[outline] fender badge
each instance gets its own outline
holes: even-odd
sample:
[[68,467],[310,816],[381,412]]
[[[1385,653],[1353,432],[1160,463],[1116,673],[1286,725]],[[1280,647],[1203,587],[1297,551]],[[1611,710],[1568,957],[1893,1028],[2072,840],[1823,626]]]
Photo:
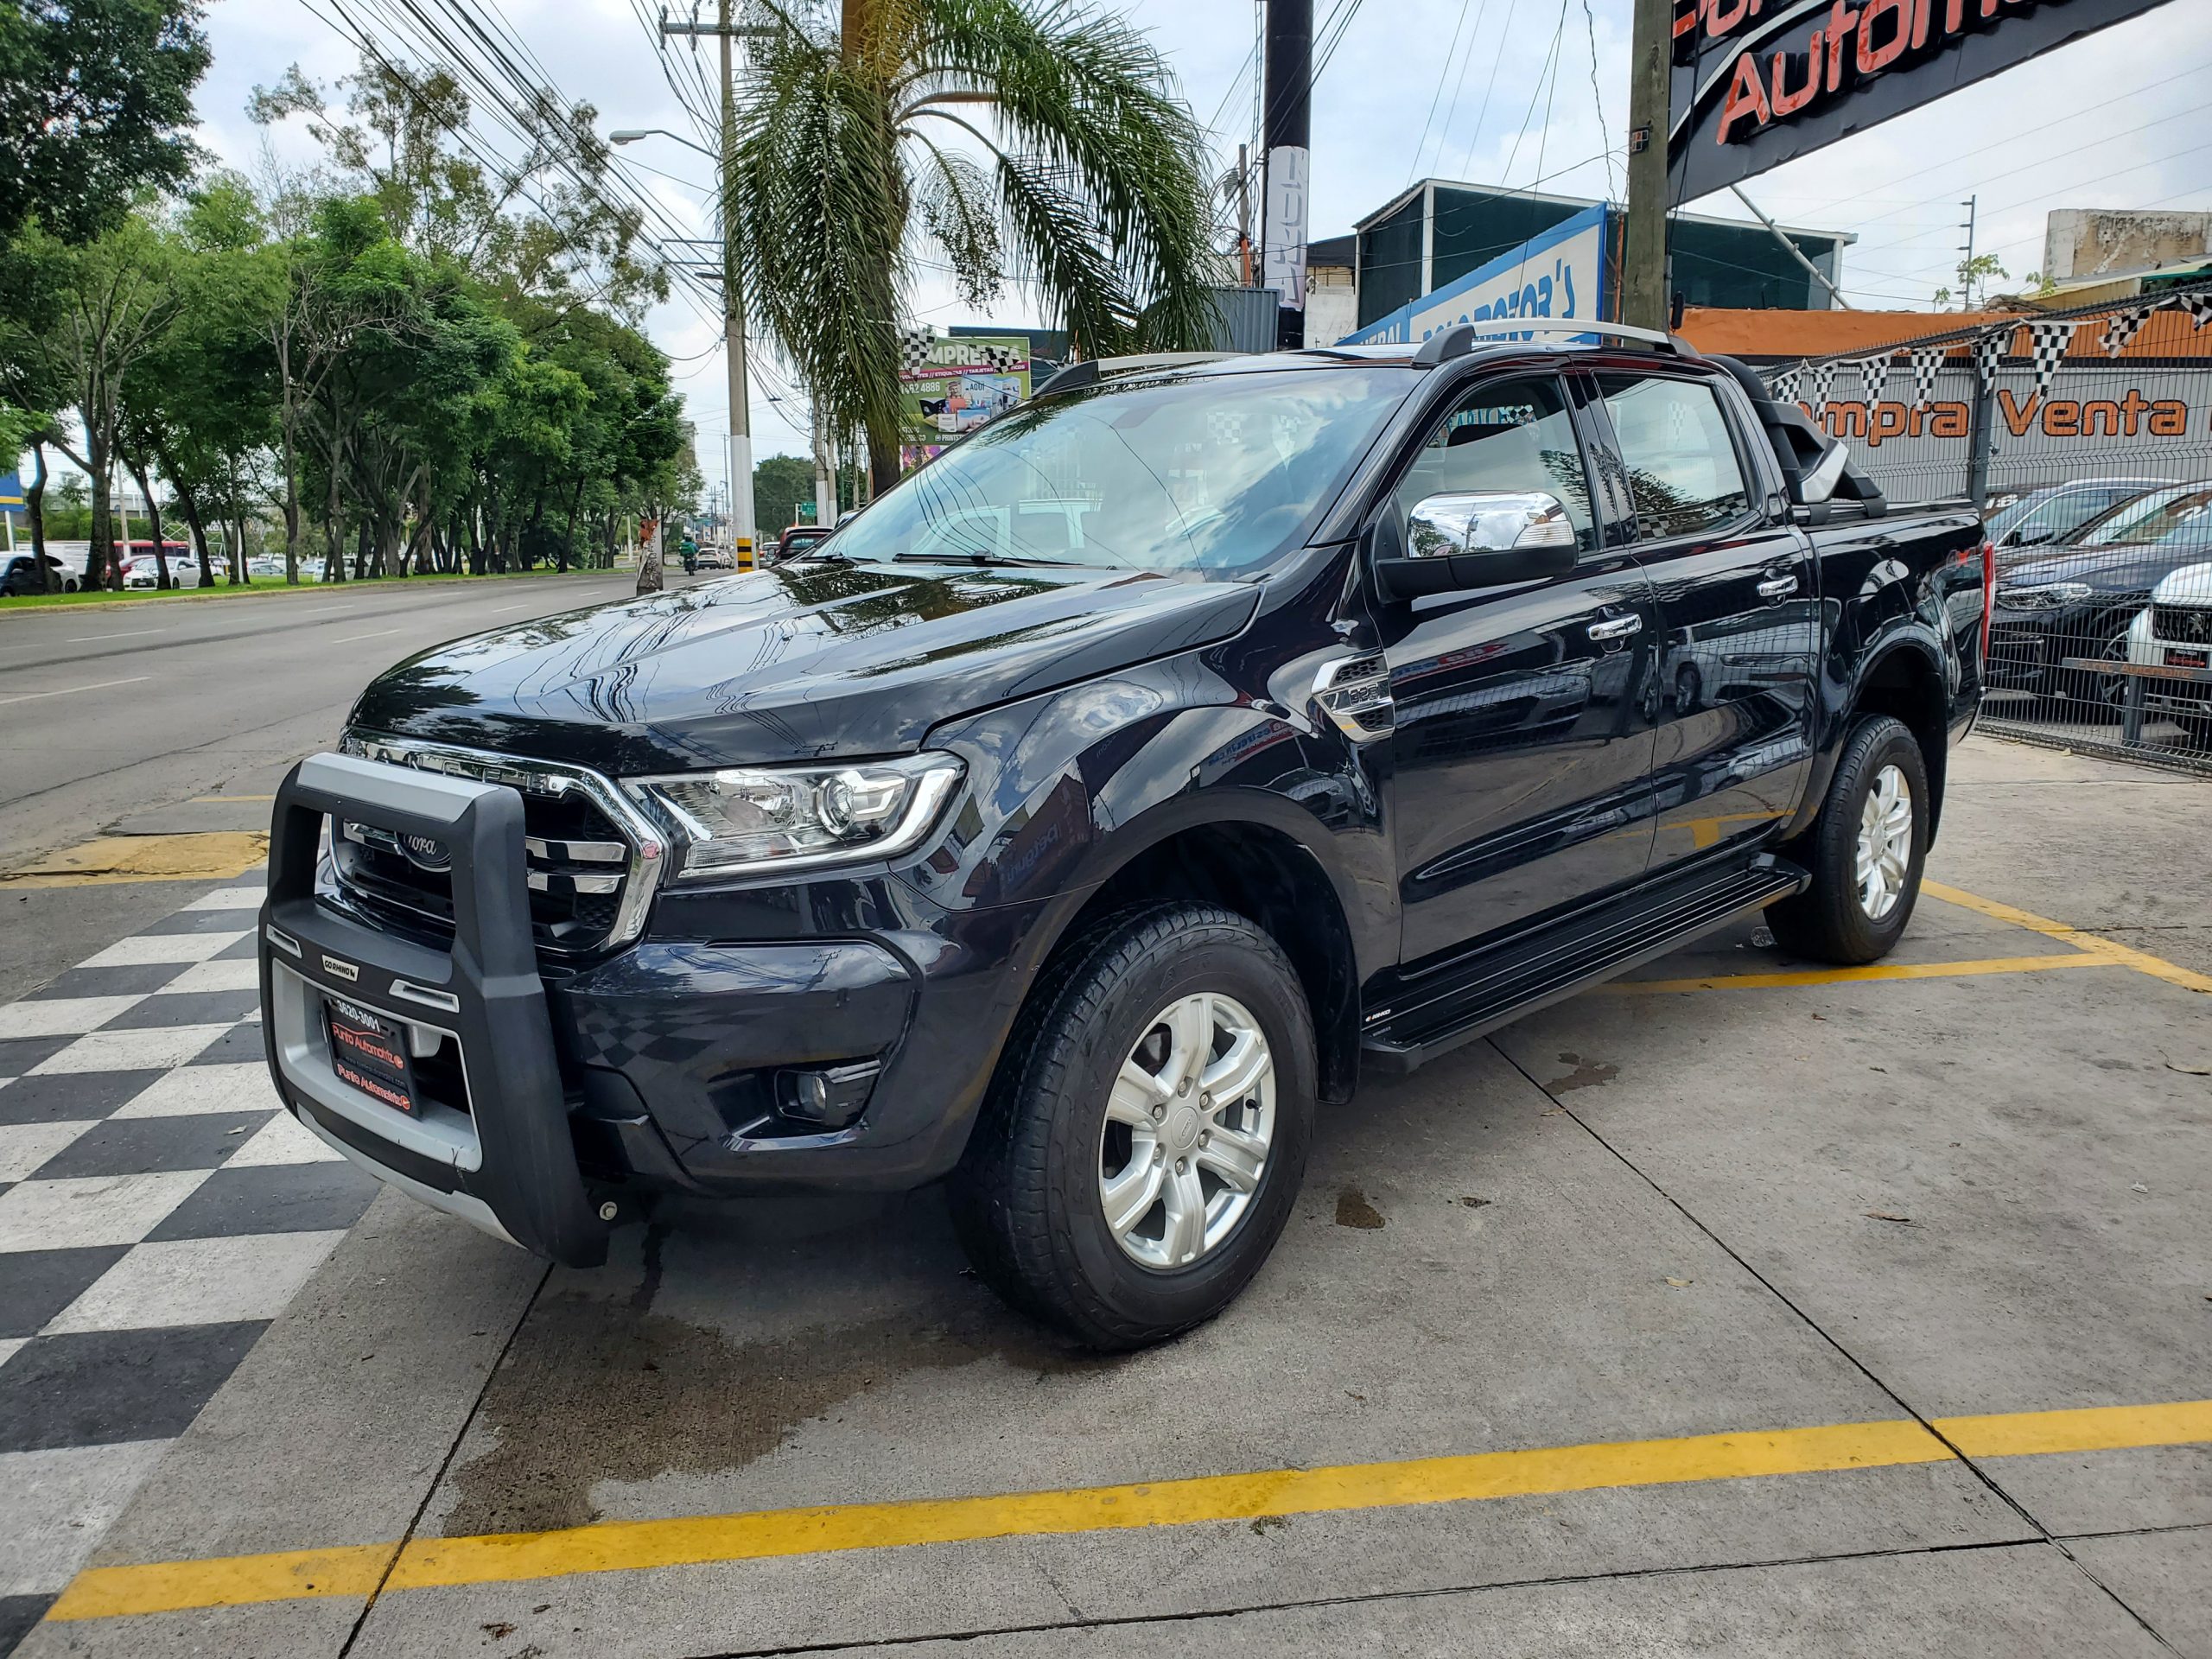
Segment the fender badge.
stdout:
[[325,953],[321,957],[321,963],[325,970],[333,976],[348,982],[359,982],[359,969],[357,965],[343,961]]

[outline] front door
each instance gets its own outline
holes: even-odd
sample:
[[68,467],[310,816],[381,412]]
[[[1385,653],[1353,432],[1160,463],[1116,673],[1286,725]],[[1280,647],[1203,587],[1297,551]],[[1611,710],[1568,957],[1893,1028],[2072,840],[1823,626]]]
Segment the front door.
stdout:
[[1655,686],[1657,731],[1652,776],[1658,823],[1650,861],[1655,873],[1728,844],[1768,837],[1796,810],[1811,761],[1820,618],[1815,567],[1806,537],[1768,518],[1763,473],[1708,381],[1656,374],[1598,374],[1596,388],[1629,483],[1637,522],[1636,553],[1654,585],[1659,622]]
[[1395,705],[1390,809],[1404,915],[1402,960],[1408,967],[1640,879],[1651,838],[1647,798],[1653,737],[1643,696],[1656,628],[1649,584],[1631,555],[1600,547],[1582,447],[1556,378],[1524,374],[1478,384],[1440,424],[1396,486],[1391,509],[1403,513],[1433,493],[1546,490],[1566,505],[1582,556],[1572,575],[1507,588],[1448,593],[1380,607],[1378,616]]

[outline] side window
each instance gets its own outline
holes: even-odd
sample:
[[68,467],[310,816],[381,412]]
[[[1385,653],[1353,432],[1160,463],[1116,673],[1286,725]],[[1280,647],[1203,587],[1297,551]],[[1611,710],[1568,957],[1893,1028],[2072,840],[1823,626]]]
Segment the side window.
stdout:
[[1750,496],[1724,416],[1713,389],[1700,384],[1657,378],[1599,375],[1599,385],[1628,474],[1641,538],[1657,540],[1718,530],[1745,516]]
[[1403,513],[1430,495],[1479,492],[1547,492],[1563,503],[1582,552],[1597,547],[1587,478],[1562,389],[1549,377],[1488,383],[1473,389],[1436,429],[1397,485],[1394,499]]

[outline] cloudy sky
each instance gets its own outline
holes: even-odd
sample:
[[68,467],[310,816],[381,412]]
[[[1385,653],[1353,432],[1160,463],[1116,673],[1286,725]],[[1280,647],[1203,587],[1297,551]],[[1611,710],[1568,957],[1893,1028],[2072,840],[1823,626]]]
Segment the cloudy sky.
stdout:
[[[1751,181],[1750,194],[1777,220],[1859,234],[1846,257],[1847,293],[1862,308],[1926,308],[1956,264],[1966,197],[1979,198],[1978,249],[1995,253],[2016,279],[2040,266],[2045,213],[2057,207],[2212,208],[2212,3],[2173,3]],[[1317,82],[1313,118],[1314,234],[1338,234],[1421,175],[1618,198],[1625,113],[1629,0],[1316,0],[1319,39],[1344,25]],[[594,105],[606,128],[664,126],[688,131],[645,23],[659,0],[505,0],[499,11],[565,96]],[[332,79],[353,67],[355,51],[321,16],[335,1],[212,0],[207,21],[216,60],[199,94],[203,143],[231,162],[250,167],[264,137],[243,114],[249,92],[297,62],[316,79]],[[1254,130],[1257,5],[1250,0],[1132,0],[1119,8],[1154,37],[1200,120],[1211,123],[1225,169]],[[728,402],[711,303],[700,297],[658,308],[650,330],[671,357],[701,433],[701,464],[715,481]],[[664,139],[626,149],[635,179],[674,222],[709,236],[707,159]],[[804,409],[771,363],[755,380],[751,402],[756,454],[805,453]],[[944,282],[925,279],[912,296],[912,310],[933,323],[1036,321],[1025,296],[1010,290],[988,315],[961,305]],[[295,133],[276,140],[303,160],[312,147]],[[480,117],[488,143],[512,143],[493,121]],[[1726,195],[1699,210],[1745,217]]]

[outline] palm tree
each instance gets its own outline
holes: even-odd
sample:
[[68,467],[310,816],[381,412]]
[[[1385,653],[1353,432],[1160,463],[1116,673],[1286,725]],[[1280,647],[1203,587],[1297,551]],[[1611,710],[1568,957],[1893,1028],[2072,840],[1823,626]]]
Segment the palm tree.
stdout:
[[902,298],[918,265],[949,267],[969,303],[987,302],[1010,277],[1038,296],[1049,325],[1065,327],[1085,355],[1203,346],[1214,316],[1206,288],[1216,275],[1200,133],[1159,54],[1141,34],[1081,0],[844,0],[834,23],[823,0],[760,0],[775,30],[756,48],[740,111],[727,224],[735,229],[748,301],[758,322],[801,372],[830,430],[866,432],[877,487],[897,479],[899,433],[897,323]]

